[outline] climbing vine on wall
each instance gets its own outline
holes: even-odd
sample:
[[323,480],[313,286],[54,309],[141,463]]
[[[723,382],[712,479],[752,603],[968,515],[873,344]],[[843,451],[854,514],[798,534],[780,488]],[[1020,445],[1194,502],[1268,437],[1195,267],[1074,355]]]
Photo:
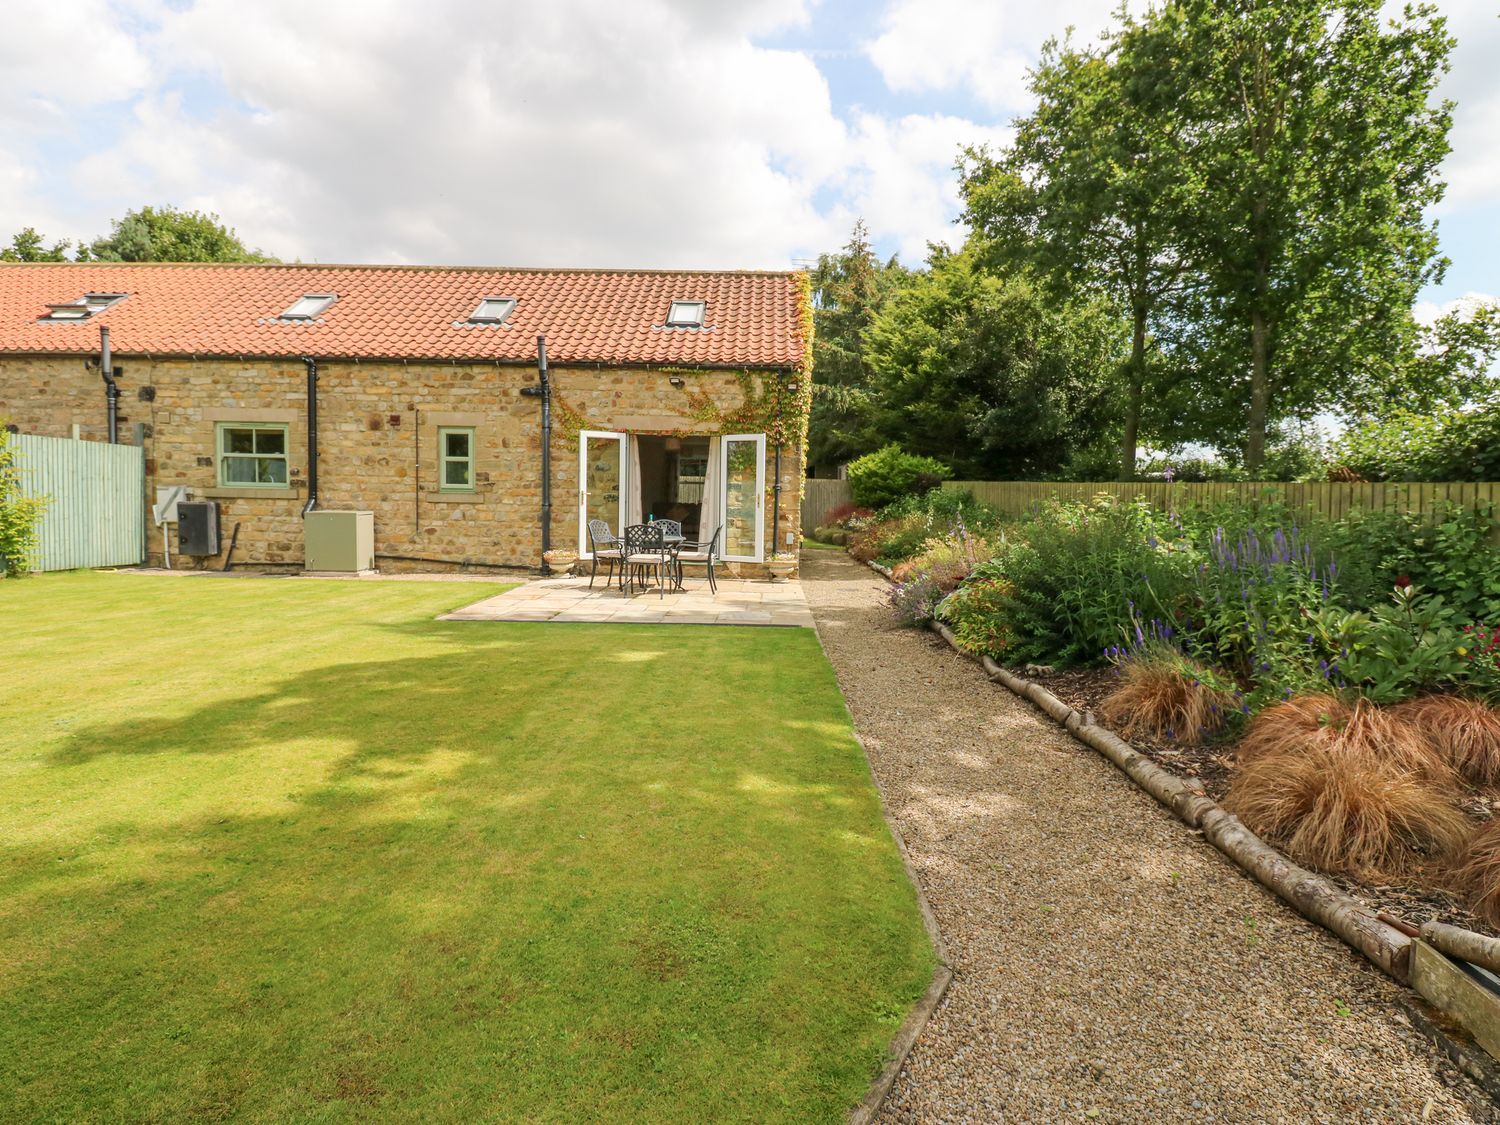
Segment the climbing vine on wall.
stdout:
[[[687,417],[698,423],[711,423],[722,432],[765,433],[770,447],[803,448],[806,440],[812,400],[812,366],[813,314],[811,283],[806,273],[795,274],[801,353],[800,362],[789,372],[740,370],[735,375],[740,401],[731,407],[720,403],[703,385],[704,370],[669,367],[656,369],[652,375],[683,378]],[[575,449],[581,430],[610,428],[606,423],[592,422],[555,390],[554,403],[560,435]],[[702,432],[695,428],[651,431],[664,436],[691,436]]]

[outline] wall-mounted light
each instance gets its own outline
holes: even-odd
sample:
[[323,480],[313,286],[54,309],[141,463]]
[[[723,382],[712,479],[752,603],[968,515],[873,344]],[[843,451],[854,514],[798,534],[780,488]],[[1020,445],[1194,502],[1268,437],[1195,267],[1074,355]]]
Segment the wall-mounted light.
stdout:
[[670,385],[676,388],[680,388],[684,386],[685,382],[683,378],[679,376],[670,376],[669,381]]
[[799,390],[799,385],[796,381],[792,381],[787,384],[786,388],[789,393],[794,394]]

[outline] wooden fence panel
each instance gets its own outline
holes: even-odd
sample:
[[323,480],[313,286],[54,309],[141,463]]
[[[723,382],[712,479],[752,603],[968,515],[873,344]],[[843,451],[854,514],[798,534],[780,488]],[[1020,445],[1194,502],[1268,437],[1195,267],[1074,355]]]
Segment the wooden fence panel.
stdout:
[[39,528],[40,543],[36,570],[45,571],[140,564],[145,558],[144,452],[142,447],[17,434],[12,439],[20,453],[21,487],[23,494],[50,498]]
[[1370,511],[1403,511],[1429,517],[1450,503],[1471,507],[1500,505],[1500,482],[1462,482],[1425,484],[1394,482],[1353,483],[1331,482],[1288,483],[1276,482],[1031,482],[945,481],[944,488],[971,491],[976,498],[1009,515],[1020,515],[1037,504],[1052,500],[1085,501],[1103,493],[1124,501],[1140,498],[1161,509],[1209,504],[1234,498],[1243,501],[1279,499],[1292,511],[1310,510],[1327,519],[1342,519],[1355,509]]
[[843,504],[852,503],[852,494],[848,480],[813,478],[804,481],[804,493],[801,506],[801,527],[803,535],[810,536],[815,529],[827,522],[826,517],[831,510]]

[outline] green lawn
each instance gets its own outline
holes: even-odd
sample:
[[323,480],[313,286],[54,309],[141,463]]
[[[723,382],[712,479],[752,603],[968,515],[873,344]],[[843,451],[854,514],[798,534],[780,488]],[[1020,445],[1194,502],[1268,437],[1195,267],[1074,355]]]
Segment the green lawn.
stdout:
[[811,630],[435,622],[432,615],[497,592],[493,585],[169,578],[82,573],[0,583],[0,1119],[31,1120],[835,1120],[863,1094],[895,1029],[930,977],[932,952],[830,669]]

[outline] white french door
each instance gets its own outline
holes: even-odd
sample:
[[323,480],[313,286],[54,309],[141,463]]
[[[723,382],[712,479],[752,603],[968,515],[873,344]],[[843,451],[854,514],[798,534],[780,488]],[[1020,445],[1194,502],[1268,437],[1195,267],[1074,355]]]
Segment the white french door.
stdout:
[[720,443],[720,475],[724,539],[721,556],[728,561],[760,562],[764,553],[765,463],[765,434],[732,434],[722,436]]
[[588,531],[589,520],[605,520],[612,535],[622,535],[625,522],[628,468],[628,442],[626,433],[584,430],[579,433],[579,555],[584,558],[593,557]]

